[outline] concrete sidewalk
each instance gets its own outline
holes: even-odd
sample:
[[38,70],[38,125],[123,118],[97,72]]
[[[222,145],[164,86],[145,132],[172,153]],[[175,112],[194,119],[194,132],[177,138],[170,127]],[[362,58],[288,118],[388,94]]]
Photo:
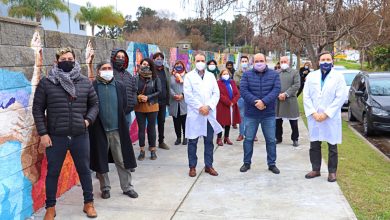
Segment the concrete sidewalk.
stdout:
[[[123,220],[134,219],[185,219],[204,220],[217,219],[356,219],[355,215],[342,193],[337,183],[327,183],[327,169],[323,161],[322,177],[308,180],[303,177],[310,169],[308,132],[300,119],[300,147],[294,149],[291,144],[289,123],[284,122],[284,142],[277,146],[277,165],[282,172],[278,175],[273,174],[267,170],[265,144],[260,128],[258,134],[260,141],[255,143],[252,168],[248,172],[244,173],[239,172],[243,157],[242,142],[234,141],[234,145],[226,145],[216,148],[214,156],[214,167],[220,174],[217,178],[203,172],[203,141],[199,140],[197,177],[193,178],[188,176],[188,170],[187,147],[182,145],[174,146],[175,137],[172,118],[168,117],[166,124],[166,141],[171,147],[170,151],[158,149],[157,153],[158,159],[154,162],[148,158],[138,163],[138,167],[133,175],[133,184],[140,198],[132,199],[122,194],[115,166],[111,166],[110,178],[112,187],[110,200],[101,200],[98,180],[93,177],[95,204],[99,219]],[[81,186],[76,186],[57,200],[57,219],[87,219],[82,211],[83,202]],[[46,210],[42,209],[35,214],[35,219],[42,219]],[[230,136],[233,141],[238,135],[238,129],[231,129]],[[139,147],[137,143],[135,150],[138,156]]]

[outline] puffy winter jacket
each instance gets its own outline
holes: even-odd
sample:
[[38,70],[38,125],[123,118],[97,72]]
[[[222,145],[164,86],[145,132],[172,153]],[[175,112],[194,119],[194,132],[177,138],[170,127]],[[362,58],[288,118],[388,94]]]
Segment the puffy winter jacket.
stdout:
[[77,136],[83,134],[87,131],[84,120],[88,120],[91,125],[94,122],[97,116],[99,109],[97,96],[91,83],[86,76],[81,75],[73,81],[76,88],[76,94],[77,98],[73,99],[62,87],[59,83],[55,84],[50,81],[46,78],[41,79],[36,90],[33,102],[33,115],[36,127],[39,135],[42,136],[46,134],[58,136]]
[[[241,79],[240,86],[240,90],[241,96],[245,101],[245,116],[252,117],[261,118],[265,118],[275,116],[275,106],[276,100],[280,92],[281,88],[279,73],[273,70],[266,68],[265,72],[261,73],[253,69],[245,72],[244,73]],[[255,100],[260,100],[265,104],[266,108],[263,110],[259,110],[255,105]]]

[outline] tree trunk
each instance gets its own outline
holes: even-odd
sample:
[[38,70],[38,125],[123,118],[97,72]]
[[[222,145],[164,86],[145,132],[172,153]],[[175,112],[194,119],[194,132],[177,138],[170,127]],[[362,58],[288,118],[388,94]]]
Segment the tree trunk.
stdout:
[[305,46],[308,52],[308,55],[311,62],[312,68],[316,70],[317,68],[318,70],[318,64],[317,55],[314,49],[314,47],[310,39],[309,38],[305,38],[307,39],[304,39]]
[[96,25],[91,24],[92,36],[95,36],[94,32],[95,26]]
[[297,53],[297,62],[296,69],[299,70],[301,65],[301,61],[300,63],[301,57],[301,53],[299,50]]

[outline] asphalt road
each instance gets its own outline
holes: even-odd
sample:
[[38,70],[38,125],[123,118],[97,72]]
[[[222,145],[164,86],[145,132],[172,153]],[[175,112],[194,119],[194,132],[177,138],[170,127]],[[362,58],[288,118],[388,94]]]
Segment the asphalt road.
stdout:
[[[358,122],[349,122],[349,123],[351,126],[353,128],[361,134],[371,143],[376,147],[388,157],[390,158],[390,133],[383,132],[379,132],[375,135],[373,136],[367,137],[363,135],[363,128],[362,123]],[[343,120],[348,121],[348,117],[347,112],[342,112],[342,114]]]

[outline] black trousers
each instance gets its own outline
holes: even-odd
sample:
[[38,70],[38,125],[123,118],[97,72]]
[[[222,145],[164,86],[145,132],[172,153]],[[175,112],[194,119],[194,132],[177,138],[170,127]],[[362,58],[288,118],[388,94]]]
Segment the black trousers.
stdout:
[[[299,136],[298,124],[298,120],[289,120],[291,128],[292,129],[291,140],[296,141],[298,140]],[[283,129],[283,119],[276,119],[276,138],[278,141],[282,141]]]
[[149,147],[156,147],[156,130],[155,125],[158,112],[148,112],[150,113],[135,112],[138,126],[138,130],[139,146],[141,147],[145,147],[145,135],[146,121],[147,123],[147,130]]
[[[230,127],[230,125],[226,125],[225,127],[224,125],[225,134],[224,132],[224,137],[229,137]],[[222,132],[218,133],[217,137],[220,138],[222,138]]]
[[177,139],[180,139],[182,137],[182,133],[181,130],[183,130],[183,137],[185,137],[185,130],[186,116],[188,115],[180,115],[180,106],[178,106],[177,118],[173,116],[173,119],[175,132]]
[[61,170],[64,161],[68,150],[69,150],[75,165],[81,184],[83,192],[84,199],[84,203],[93,202],[93,191],[91,174],[90,167],[90,149],[89,136],[87,132],[85,134],[73,137],[51,136],[50,137],[52,141],[52,146],[46,148],[46,153],[48,165],[47,164],[46,187],[46,208],[56,206],[56,197],[58,180]]
[[[312,170],[315,171],[320,171],[322,158],[321,149],[321,141],[313,141],[315,142],[310,142],[310,159],[312,166]],[[334,173],[337,171],[338,159],[338,155],[337,144],[333,145],[332,145],[328,143],[328,172],[330,173]]]
[[160,144],[164,142],[164,128],[165,124],[166,110],[166,105],[164,104],[159,104],[159,109],[157,118],[158,128],[158,141]]

